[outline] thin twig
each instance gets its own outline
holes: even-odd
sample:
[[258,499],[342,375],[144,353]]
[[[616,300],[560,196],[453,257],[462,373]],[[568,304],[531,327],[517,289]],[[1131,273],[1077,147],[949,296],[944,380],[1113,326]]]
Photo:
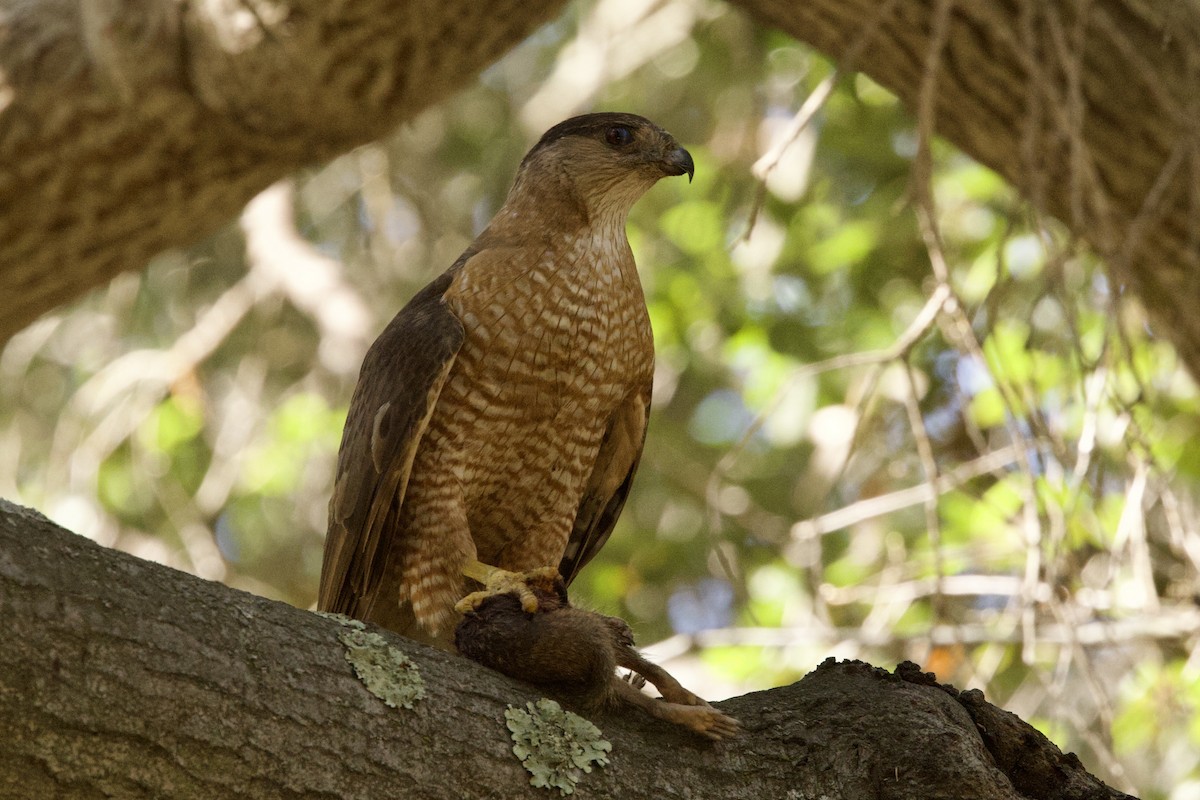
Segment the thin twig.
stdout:
[[877,10],[857,34],[833,69],[808,96],[787,127],[779,136],[775,144],[755,162],[751,170],[758,179],[755,198],[751,206],[745,229],[740,239],[744,242],[750,239],[766,196],[767,178],[778,165],[784,154],[796,141],[828,100],[841,76],[853,70],[864,49],[874,39],[883,23],[891,16],[898,0],[886,0]]

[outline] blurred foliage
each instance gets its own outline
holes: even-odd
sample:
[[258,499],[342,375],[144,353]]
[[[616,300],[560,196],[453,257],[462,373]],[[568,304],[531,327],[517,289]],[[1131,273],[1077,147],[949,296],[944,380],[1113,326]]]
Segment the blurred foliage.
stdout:
[[645,113],[685,142],[697,160],[696,182],[663,181],[634,210],[628,230],[643,276],[659,354],[651,432],[634,492],[611,543],[577,582],[576,599],[630,620],[641,641],[700,693],[717,697],[796,680],[829,654],[889,665],[907,657],[1037,723],[1111,783],[1146,797],[1200,797],[1200,524],[1200,420],[1196,387],[1142,310],[1060,226],[1030,210],[998,176],[938,140],[932,143],[931,185],[953,296],[909,348],[875,357],[901,339],[937,287],[913,207],[917,123],[892,96],[861,74],[839,77],[831,97],[760,184],[751,167],[777,141],[802,102],[834,68],[825,58],[721,5],[695,0],[666,4],[592,0],[530,39],[465,90],[381,141],[296,177],[281,229],[323,272],[247,244],[273,233],[255,216],[184,252],[174,252],[24,331],[0,354],[0,492],[104,543],[303,607],[314,603],[327,501],[344,412],[365,346],[412,293],[449,265],[500,204],[520,157],[544,127],[585,108]]

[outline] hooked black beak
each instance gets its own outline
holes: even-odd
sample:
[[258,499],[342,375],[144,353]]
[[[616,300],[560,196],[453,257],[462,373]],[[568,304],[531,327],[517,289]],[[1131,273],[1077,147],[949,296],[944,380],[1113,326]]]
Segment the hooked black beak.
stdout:
[[681,175],[686,174],[691,182],[694,175],[694,163],[690,154],[686,149],[677,146],[667,154],[664,160],[664,167],[668,174],[673,175]]

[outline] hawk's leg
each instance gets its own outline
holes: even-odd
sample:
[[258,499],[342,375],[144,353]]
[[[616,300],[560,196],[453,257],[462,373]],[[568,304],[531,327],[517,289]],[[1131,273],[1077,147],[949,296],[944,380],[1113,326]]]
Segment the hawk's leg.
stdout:
[[455,609],[461,614],[477,609],[488,597],[512,593],[517,595],[525,612],[534,614],[539,606],[534,587],[553,594],[565,593],[557,567],[543,567],[521,572],[513,572],[488,565],[471,559],[462,569],[462,574],[484,585],[485,589],[467,595],[456,604]]

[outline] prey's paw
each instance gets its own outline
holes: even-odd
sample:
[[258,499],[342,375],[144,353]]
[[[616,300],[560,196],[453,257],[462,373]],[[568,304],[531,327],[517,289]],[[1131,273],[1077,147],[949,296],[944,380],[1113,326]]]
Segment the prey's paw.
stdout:
[[719,741],[733,737],[742,729],[739,721],[707,705],[686,705],[664,702],[659,714],[663,718],[688,728],[713,741]]
[[485,586],[484,590],[468,594],[455,605],[455,610],[463,614],[476,610],[488,597],[507,594],[516,594],[524,611],[528,613],[535,613],[540,605],[533,589],[539,589],[550,594],[556,594],[556,585],[561,583],[561,578],[556,567],[541,567],[523,572],[512,572],[496,568],[490,569],[482,581]]
[[647,680],[645,676],[633,671],[630,671],[622,677],[622,680],[639,690],[643,689],[647,684]]
[[608,628],[613,640],[617,645],[632,648],[634,645],[634,637],[632,631],[627,622],[620,618],[616,617],[601,615],[597,615]]

